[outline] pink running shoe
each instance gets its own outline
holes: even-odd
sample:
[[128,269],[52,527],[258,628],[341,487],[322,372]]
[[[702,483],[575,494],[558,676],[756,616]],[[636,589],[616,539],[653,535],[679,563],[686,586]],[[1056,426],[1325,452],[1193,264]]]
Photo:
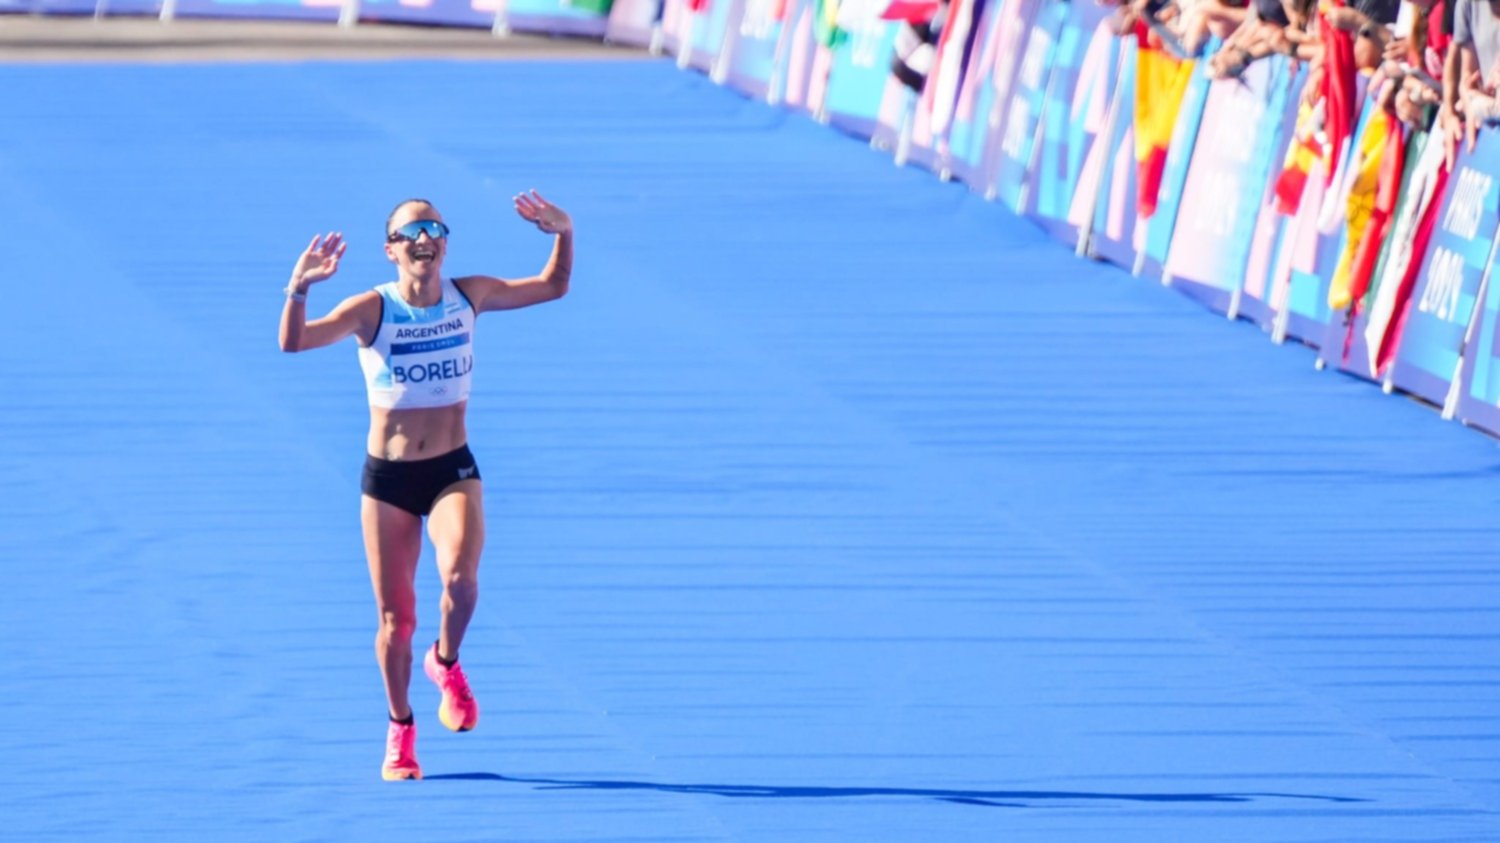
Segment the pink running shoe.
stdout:
[[382,768],[382,778],[387,781],[408,780],[421,780],[422,773],[415,754],[416,729],[414,724],[401,724],[393,721],[389,725],[386,756]]
[[442,693],[442,698],[438,712],[441,722],[451,730],[461,732],[473,729],[479,719],[479,709],[460,665],[456,663],[451,667],[444,667],[437,659],[437,643],[427,651],[424,661],[425,674],[436,684]]

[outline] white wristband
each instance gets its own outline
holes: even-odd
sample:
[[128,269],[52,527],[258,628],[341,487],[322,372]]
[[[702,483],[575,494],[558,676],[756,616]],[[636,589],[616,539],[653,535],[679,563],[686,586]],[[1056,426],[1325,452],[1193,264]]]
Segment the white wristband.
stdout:
[[286,295],[290,300],[300,302],[305,302],[307,297],[306,292],[298,292],[294,286],[290,285],[284,289]]

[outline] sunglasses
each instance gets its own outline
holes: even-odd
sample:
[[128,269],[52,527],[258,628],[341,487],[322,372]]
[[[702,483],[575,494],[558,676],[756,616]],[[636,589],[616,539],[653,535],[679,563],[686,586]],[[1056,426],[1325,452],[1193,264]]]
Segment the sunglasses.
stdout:
[[413,242],[417,241],[422,233],[426,233],[430,239],[436,240],[445,238],[449,234],[449,229],[443,222],[432,220],[417,220],[398,227],[387,236],[387,243],[394,243],[404,240]]

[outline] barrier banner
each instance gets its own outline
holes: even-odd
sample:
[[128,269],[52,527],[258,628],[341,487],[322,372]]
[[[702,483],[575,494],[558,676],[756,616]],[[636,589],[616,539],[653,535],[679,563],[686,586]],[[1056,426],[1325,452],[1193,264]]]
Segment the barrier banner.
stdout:
[[939,173],[953,176],[977,190],[982,190],[983,159],[996,104],[996,70],[1004,16],[1018,14],[1019,0],[990,0],[985,6],[976,27],[976,36],[963,77],[945,147],[935,164]]
[[1133,114],[1136,91],[1137,46],[1134,38],[1120,38],[1120,60],[1114,100],[1108,122],[1109,132],[1100,145],[1106,154],[1089,235],[1088,254],[1128,269],[1134,266],[1141,244],[1137,243],[1137,234],[1144,234],[1145,227],[1138,224],[1137,171]]
[[[597,37],[601,37],[606,33],[611,5],[610,0],[472,0],[475,9],[484,9],[493,13],[502,2],[505,21],[511,30],[518,32]],[[400,5],[403,0],[386,0],[393,5]]]
[[1339,185],[1325,185],[1324,166],[1320,160],[1312,166],[1297,214],[1285,223],[1288,242],[1284,244],[1275,269],[1271,305],[1276,314],[1273,333],[1278,343],[1288,337],[1297,338],[1314,345],[1321,340],[1327,320],[1326,281],[1338,259],[1340,243],[1337,233],[1331,236],[1320,231],[1318,225],[1319,210],[1328,202],[1335,201],[1334,195],[1342,196]]
[[1106,150],[1096,141],[1106,127],[1112,100],[1121,40],[1113,27],[1115,9],[1090,2],[1066,4],[1066,16],[1061,26],[1043,110],[1041,143],[1037,167],[1033,170],[1030,194],[1036,198],[1029,214],[1055,237],[1073,245],[1091,216],[1093,203],[1099,192]]
[[641,47],[651,46],[653,34],[661,19],[663,0],[613,0],[607,19],[604,37],[611,42]]
[[[1482,278],[1489,264],[1492,244],[1500,221],[1500,188],[1493,173],[1500,172],[1500,132],[1482,132],[1472,154],[1463,149],[1457,157],[1426,256],[1422,262],[1400,332],[1396,358],[1392,366],[1391,381],[1399,389],[1442,405],[1457,371],[1465,333],[1473,316]],[[1491,346],[1481,342],[1472,356],[1476,364],[1491,354]],[[1485,363],[1485,375],[1474,384],[1487,395],[1490,365]]]
[[[740,0],[664,0],[661,25],[662,45],[666,51],[676,55],[680,66],[691,67],[711,74],[725,41],[731,17],[737,20],[740,15]],[[519,0],[505,0],[513,4]]]
[[885,0],[847,0],[840,6],[836,21],[839,34],[830,48],[832,62],[828,74],[827,91],[822,110],[828,122],[844,131],[866,139],[874,137],[878,116],[890,90],[902,86],[892,77],[891,64],[900,22],[881,19],[880,14],[886,5]]
[[1186,294],[1217,312],[1228,313],[1244,282],[1249,254],[1276,154],[1291,80],[1288,60],[1278,56],[1252,63],[1238,80],[1218,80],[1211,83],[1191,161],[1177,206],[1177,219],[1162,277]]
[[[1261,198],[1247,255],[1244,279],[1227,315],[1233,318],[1245,318],[1269,330],[1274,320],[1275,311],[1270,302],[1276,266],[1288,226],[1278,207],[1279,163],[1285,160],[1294,138],[1296,120],[1291,105],[1299,101],[1308,77],[1305,64],[1299,64],[1292,76],[1278,124],[1271,165]],[[1275,115],[1268,114],[1266,120],[1275,119]]]
[[1500,291],[1496,290],[1490,278],[1486,277],[1480,306],[1476,309],[1475,322],[1468,334],[1468,344],[1464,353],[1456,411],[1457,416],[1466,423],[1500,435]]
[[[360,0],[358,14],[361,21],[428,24],[489,28],[494,25],[496,11],[506,12],[500,0],[432,0],[421,6],[415,6],[395,0]],[[517,4],[527,0],[509,0],[510,12],[513,19]],[[517,26],[512,19],[509,24],[518,31],[553,31],[544,29],[527,29]],[[179,0],[180,11],[197,0]],[[336,14],[340,3],[330,2]],[[556,0],[552,0],[551,7],[557,8]],[[539,1],[531,0],[534,5]]]
[[1027,41],[1036,19],[1049,0],[991,0],[982,19],[993,12],[989,25],[981,24],[981,44],[971,55],[971,66],[965,73],[965,88],[972,91],[972,111],[963,106],[963,92],[951,131],[948,157],[939,166],[955,174],[972,188],[993,198],[994,176],[1011,111],[1009,106],[1025,53]]
[[[1185,184],[1195,148],[1212,79],[1195,63],[1188,63],[1189,78],[1178,109],[1169,144],[1159,168],[1138,155],[1137,192],[1138,204],[1143,204],[1143,194],[1151,187],[1142,183],[1143,174],[1160,173],[1155,196],[1153,212],[1143,220],[1145,230],[1135,269],[1137,276],[1158,277],[1163,273],[1175,228],[1181,194]],[[1137,67],[1137,103],[1146,102],[1149,111],[1152,93],[1141,90],[1143,80]],[[1143,145],[1142,125],[1136,120],[1136,145],[1138,154]],[[1138,54],[1142,59],[1147,57],[1138,44]]]
[[1030,28],[1017,74],[1005,107],[1006,115],[998,138],[999,144],[987,182],[989,191],[1014,212],[1022,215],[1028,210],[1029,198],[1027,194],[1046,94],[1057,44],[1057,36],[1068,15],[1068,4],[1059,0],[1044,0]]
[[[177,17],[249,18],[254,19],[277,19],[333,22],[338,21],[342,0],[249,0],[245,2],[219,2],[215,0],[176,0],[172,13]],[[492,13],[486,17],[483,25],[490,26],[493,19]],[[465,5],[467,0],[458,0]],[[444,11],[453,11],[450,7]]]
[[909,156],[920,164],[945,176],[949,173],[943,162],[949,155],[948,149],[958,97],[964,83],[985,9],[993,0],[951,0],[938,42],[933,65],[916,105],[911,127]]
[[786,20],[790,4],[789,0],[745,0],[742,14],[737,21],[732,21],[725,43],[725,83],[751,97],[772,102],[780,102],[779,70],[785,47]]
[[84,15],[129,15],[154,16],[160,13],[162,0],[33,0],[0,0],[0,14],[19,13],[29,14]]
[[[826,7],[826,0],[798,0],[789,19],[790,34],[787,42],[785,84],[782,102],[786,107],[817,115],[822,108],[831,58],[828,50],[819,40],[818,19]],[[829,35],[833,35],[830,25],[827,29]]]

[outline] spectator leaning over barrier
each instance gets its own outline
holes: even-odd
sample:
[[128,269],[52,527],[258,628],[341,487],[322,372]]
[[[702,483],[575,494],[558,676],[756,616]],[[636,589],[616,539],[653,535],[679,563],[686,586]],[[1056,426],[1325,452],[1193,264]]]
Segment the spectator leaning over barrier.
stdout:
[[1120,32],[1132,31],[1134,20],[1144,19],[1166,49],[1179,59],[1199,58],[1210,37],[1226,39],[1244,22],[1248,13],[1247,0],[1129,0],[1122,5],[1124,17]]
[[[1322,46],[1316,35],[1316,0],[1256,0],[1253,14],[1227,41],[1209,63],[1214,78],[1230,78],[1240,75],[1252,61],[1274,54],[1286,55],[1295,60],[1319,60]],[[1379,67],[1386,45],[1392,39],[1388,25],[1396,21],[1399,0],[1361,0],[1353,6],[1325,7],[1322,12],[1332,26],[1359,34],[1355,47],[1355,63],[1361,70],[1373,71]]]
[[1468,146],[1471,151],[1479,128],[1485,122],[1500,119],[1500,105],[1495,94],[1500,84],[1500,0],[1458,0],[1455,9],[1453,27],[1454,76],[1457,80],[1457,92],[1453,108],[1461,121]]
[[[1457,121],[1454,105],[1457,95],[1457,64],[1450,74],[1447,67],[1451,37],[1452,5],[1448,0],[1410,0],[1414,14],[1410,34],[1394,38],[1386,46],[1381,72],[1394,83],[1393,109],[1398,118],[1412,130],[1427,130],[1433,123],[1435,106],[1439,130],[1447,132],[1450,121]],[[1461,127],[1452,136],[1455,140],[1461,133]]]
[[1225,41],[1209,62],[1210,73],[1215,78],[1231,78],[1239,76],[1252,62],[1281,50],[1289,53],[1285,30],[1292,25],[1292,19],[1280,0],[1255,0],[1245,20]]

